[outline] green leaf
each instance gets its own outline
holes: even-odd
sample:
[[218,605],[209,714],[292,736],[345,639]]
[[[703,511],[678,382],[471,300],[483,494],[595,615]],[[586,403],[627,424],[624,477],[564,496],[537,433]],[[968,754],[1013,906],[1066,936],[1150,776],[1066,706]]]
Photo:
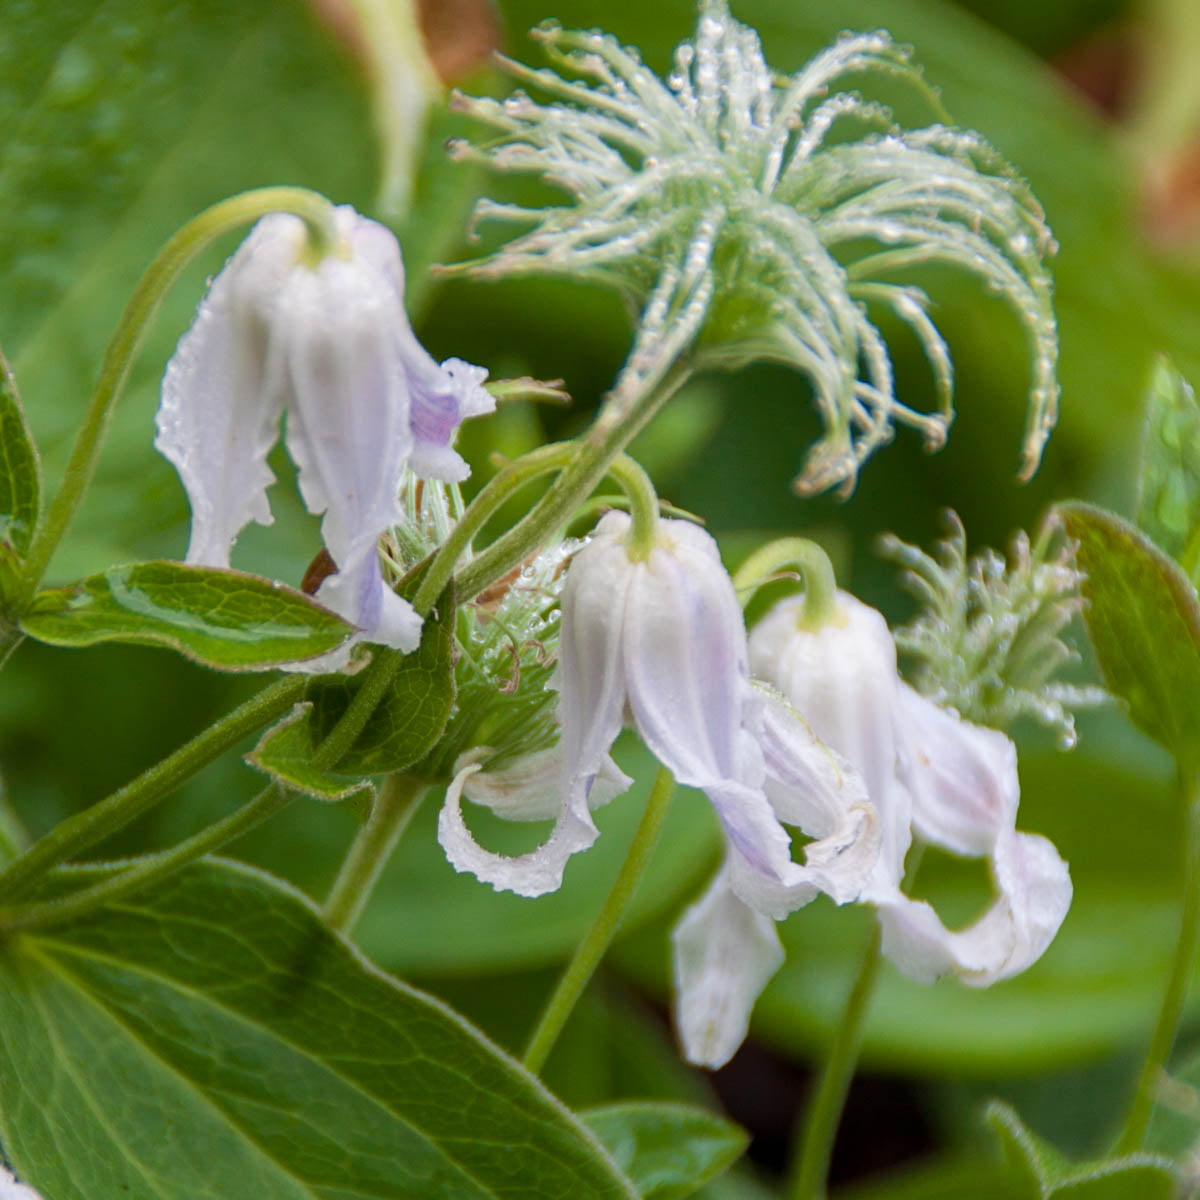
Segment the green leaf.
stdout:
[[[1138,483],[1136,523],[1166,554],[1181,561],[1200,522],[1200,409],[1192,388],[1166,357],[1159,357],[1153,369],[1146,397],[1146,419]],[[1194,578],[1194,563],[1187,563],[1184,569]],[[1198,547],[1188,557],[1194,561]]]
[[1031,1200],[1049,1200],[1053,1197],[1074,1200],[1170,1200],[1175,1195],[1178,1181],[1170,1161],[1151,1154],[1135,1154],[1083,1163],[1073,1163],[1027,1128],[1013,1107],[994,1100],[986,1109],[985,1118],[998,1137],[1010,1164],[1024,1176]]
[[1127,704],[1131,721],[1180,760],[1191,763],[1200,758],[1200,609],[1195,588],[1175,563],[1129,523],[1114,514],[1085,504],[1071,503],[1057,507],[1068,535],[1079,543],[1078,562],[1084,573],[1085,621],[1108,688]]
[[312,705],[306,702],[297,705],[289,715],[265,733],[254,750],[245,756],[245,761],[289,787],[316,799],[329,802],[341,802],[361,792],[374,793],[373,784],[360,777],[348,777],[314,768],[312,759],[319,743],[314,740],[310,716]]
[[653,1102],[611,1104],[580,1112],[579,1117],[606,1147],[633,1184],[642,1200],[674,1200],[691,1195],[727,1168],[745,1151],[750,1138],[740,1127],[704,1109],[687,1105]]
[[1200,1140],[1200,1054],[1195,1054],[1161,1080],[1157,1090],[1146,1142],[1147,1149],[1179,1161],[1194,1157]]
[[162,560],[115,567],[69,586],[40,593],[21,621],[21,629],[30,636],[53,645],[79,647],[110,641],[168,646],[207,666],[229,671],[261,670],[314,658],[337,648],[353,630],[346,622],[302,593],[254,575]]
[[32,541],[40,517],[41,497],[41,477],[40,460],[25,415],[14,377],[6,360],[0,354],[0,541],[12,549],[19,558],[26,554]]
[[[69,925],[9,940],[0,954],[0,1138],[17,1171],[53,1200],[161,1200],[165,1197],[254,1197],[258,1200],[402,1200],[527,1200],[534,1195],[628,1200],[636,1194],[591,1135],[542,1086],[441,1003],[378,972],[327,927],[304,897],[260,872],[212,859],[187,869],[153,889]],[[84,870],[66,877],[85,884],[96,872]]]
[[[402,770],[423,758],[438,743],[453,707],[455,695],[453,654],[454,648],[455,607],[452,582],[424,623],[419,649],[404,657],[388,691],[351,750],[338,761],[338,774],[369,775]],[[361,676],[343,676],[313,681],[307,694],[313,706],[310,718],[312,744],[319,744],[335,727],[362,683]]]

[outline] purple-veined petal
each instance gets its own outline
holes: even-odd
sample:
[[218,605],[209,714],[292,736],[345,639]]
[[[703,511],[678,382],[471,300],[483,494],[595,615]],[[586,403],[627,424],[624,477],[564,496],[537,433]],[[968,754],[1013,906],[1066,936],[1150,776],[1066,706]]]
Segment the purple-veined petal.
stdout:
[[753,630],[748,641],[752,674],[778,689],[823,742],[842,756],[861,774],[878,815],[881,851],[864,898],[886,898],[898,887],[911,837],[911,796],[897,775],[898,678],[894,642],[881,615],[847,593],[839,591],[834,619],[812,631],[801,626],[803,599],[792,597],[777,604]]
[[766,984],[784,962],[784,952],[773,921],[742,902],[731,888],[726,869],[721,870],[703,897],[686,911],[672,935],[676,992],[675,1023],[688,1062],[716,1069],[730,1059],[746,1037],[752,1008]]
[[[541,750],[523,755],[498,768],[481,770],[467,775],[462,794],[471,802],[485,806],[504,819],[522,821],[554,819],[562,806],[562,763],[561,742]],[[628,789],[633,782],[607,755],[587,796],[589,807],[594,811]],[[455,775],[472,762],[482,764],[493,751],[482,746],[460,757],[453,768]]]
[[534,851],[518,856],[508,856],[489,851],[479,845],[464,822],[461,804],[463,788],[470,776],[482,769],[478,763],[469,763],[459,771],[449,787],[438,821],[438,839],[451,865],[459,872],[468,872],[500,891],[510,891],[526,897],[535,897],[559,889],[567,861],[574,853],[588,848],[594,841],[598,832],[592,822],[585,803],[581,812],[576,804],[563,804],[550,838]]
[[1069,908],[1072,892],[1068,868],[1049,841],[1039,836],[1008,831],[997,840],[992,856],[992,871],[998,894],[994,903],[977,921],[962,931],[948,932],[930,905],[898,894],[879,908],[883,953],[907,976],[926,983],[948,973],[957,973],[968,985],[983,987],[1018,974],[1036,962],[1053,940]]
[[1010,738],[999,731],[972,724],[923,697],[907,685],[900,686],[901,711],[906,725],[900,766],[913,800],[913,826],[918,836],[953,852],[969,856],[987,854],[1002,831],[1013,828],[1020,799],[1016,749]]
[[467,477],[470,469],[453,447],[453,440],[463,419],[494,412],[496,400],[481,386],[489,372],[458,359],[448,359],[438,368],[426,354],[419,369],[409,368],[412,407],[411,424],[414,441],[410,464],[414,472],[425,477],[456,483]]
[[275,214],[262,220],[212,283],[189,330],[182,337],[165,373],[157,419],[156,448],[175,466],[186,489],[193,516],[187,562],[219,567],[228,566],[233,542],[247,522],[272,523],[266,491],[275,478],[267,464],[267,455],[276,438],[286,387],[280,346],[274,335],[274,303],[303,245],[303,225],[297,219]]

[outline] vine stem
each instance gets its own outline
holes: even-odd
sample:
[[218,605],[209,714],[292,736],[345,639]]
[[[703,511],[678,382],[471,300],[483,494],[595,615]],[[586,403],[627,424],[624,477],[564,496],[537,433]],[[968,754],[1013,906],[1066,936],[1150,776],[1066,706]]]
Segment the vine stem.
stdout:
[[1179,790],[1184,803],[1184,863],[1183,900],[1179,933],[1171,972],[1124,1128],[1116,1144],[1116,1153],[1131,1153],[1141,1149],[1151,1116],[1157,1091],[1173,1045],[1200,947],[1200,773],[1180,767]]
[[133,892],[157,882],[206,854],[215,850],[269,819],[291,803],[296,796],[273,782],[256,797],[233,813],[167,851],[142,858],[110,878],[65,897],[17,910],[0,920],[0,928],[9,931],[37,928],[69,921]]
[[[824,1200],[829,1169],[838,1129],[860,1054],[866,1023],[881,964],[881,929],[876,921],[849,993],[816,1087],[806,1108],[791,1179],[787,1192],[788,1200]],[[917,842],[909,850],[901,890],[910,895],[923,855],[923,845]]]
[[674,789],[673,777],[665,768],[660,768],[629,850],[614,885],[595,921],[575,952],[548,1001],[531,1036],[523,1058],[524,1066],[535,1074],[539,1074],[567,1020],[614,938],[642,877],[663,824]]
[[24,565],[26,601],[34,594],[92,479],[110,417],[151,323],[165,295],[191,260],[219,237],[272,212],[288,212],[306,221],[313,255],[329,253],[338,243],[333,205],[325,197],[303,188],[273,187],[249,191],[217,203],[188,222],[165,245],[143,275],[127,305],[105,353],[96,384],[59,487],[35,535]]
[[324,916],[330,927],[349,936],[360,917],[397,843],[412,819],[429,789],[426,781],[399,773],[389,777],[373,804],[368,818],[358,831],[324,906]]
[[810,540],[801,538],[786,538],[772,541],[750,555],[733,576],[735,589],[743,596],[743,605],[748,604],[756,589],[785,567],[796,567],[800,572],[804,585],[804,601],[800,627],[811,630],[819,628],[833,619],[837,604],[837,585],[834,571],[828,556],[820,546]]
[[828,1172],[837,1131],[860,1052],[866,1019],[881,963],[881,933],[877,921],[851,989],[817,1086],[806,1112],[796,1168],[788,1193],[790,1200],[823,1200]]
[[104,799],[59,824],[0,873],[0,899],[7,901],[18,898],[47,870],[105,838],[137,817],[236,743],[286,713],[301,697],[307,680],[302,676],[292,676],[270,685],[168,756]]

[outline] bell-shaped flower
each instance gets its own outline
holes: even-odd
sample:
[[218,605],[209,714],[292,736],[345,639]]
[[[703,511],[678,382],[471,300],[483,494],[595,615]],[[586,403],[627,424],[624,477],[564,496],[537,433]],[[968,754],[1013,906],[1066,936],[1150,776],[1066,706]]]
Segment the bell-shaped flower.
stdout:
[[[660,521],[658,542],[645,557],[630,556],[628,516],[610,512],[570,566],[564,587],[557,677],[561,762],[555,827],[548,841],[527,855],[508,857],[485,850],[473,838],[460,811],[466,771],[451,786],[439,822],[439,837],[451,863],[500,889],[532,897],[558,888],[568,857],[592,844],[598,833],[590,813],[609,770],[609,752],[624,723],[631,723],[652,752],[680,783],[703,790],[713,804],[727,838],[727,876],[732,893],[759,912],[778,917],[826,890],[840,900],[857,897],[874,858],[874,818],[859,789],[848,786],[841,806],[792,796],[788,783],[834,771],[846,784],[854,779],[778,700],[752,686],[747,673],[745,632],[736,595],[710,535],[686,521]],[[788,835],[764,787],[769,769],[788,776],[775,782],[791,806],[786,816],[824,840],[807,847],[808,863],[792,862]]]
[[440,479],[461,480],[469,471],[450,443],[463,418],[492,410],[495,402],[480,385],[487,372],[454,359],[439,366],[419,344],[404,314],[404,270],[397,241],[387,229],[344,206],[334,213],[340,244],[334,252],[316,259],[301,219],[280,213],[263,218],[213,282],[166,370],[155,445],[177,468],[193,507],[188,562],[227,567],[234,540],[247,522],[271,523],[266,488],[275,480],[266,460],[286,410],[286,444],[299,469],[299,485],[308,511],[323,514],[322,539],[338,570],[321,583],[316,598],[360,628],[364,639],[411,651],[420,639],[420,621],[409,605],[385,585],[377,555],[378,539],[403,516],[398,495],[404,466]]
[[[878,907],[884,953],[908,976],[925,981],[953,972],[970,984],[983,986],[1025,970],[1044,952],[1063,921],[1072,895],[1067,867],[1047,839],[1015,831],[1019,792],[1015,746],[1003,733],[977,726],[922,697],[898,678],[894,646],[881,616],[846,593],[838,593],[834,618],[815,629],[802,624],[803,600],[782,601],[754,630],[749,642],[752,670],[781,690],[825,741],[859,769],[880,815],[884,849],[864,897]],[[900,889],[911,834],[959,855],[987,858],[997,897],[985,914],[965,930],[949,932],[928,903],[907,898]]]

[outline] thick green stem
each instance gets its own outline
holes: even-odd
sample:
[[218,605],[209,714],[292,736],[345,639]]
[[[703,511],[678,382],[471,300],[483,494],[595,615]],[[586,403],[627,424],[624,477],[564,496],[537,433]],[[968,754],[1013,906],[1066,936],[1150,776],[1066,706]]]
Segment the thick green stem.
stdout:
[[673,778],[665,768],[660,768],[626,858],[615,883],[593,925],[577,949],[545,1007],[526,1049],[523,1062],[532,1073],[539,1073],[571,1013],[615,936],[647,865],[665,817],[674,788]]
[[217,238],[272,212],[290,212],[307,222],[314,255],[332,251],[337,240],[333,206],[322,195],[304,189],[281,187],[253,190],[218,203],[190,221],[168,241],[142,277],[126,307],[104,357],[95,387],[60,485],[34,539],[24,565],[27,598],[33,595],[92,478],[111,414],[161,301],[188,263]]
[[800,571],[804,584],[803,629],[815,629],[829,622],[836,610],[837,585],[831,562],[820,546],[810,540],[799,538],[786,538],[770,542],[749,556],[734,575],[735,587],[743,597],[743,604],[748,603],[756,588],[784,568],[794,567]]
[[1180,770],[1179,787],[1185,806],[1183,901],[1179,935],[1170,976],[1124,1129],[1116,1145],[1118,1153],[1131,1153],[1141,1149],[1152,1112],[1156,1096],[1176,1035],[1186,996],[1200,948],[1200,773]]
[[428,782],[400,774],[390,776],[373,804],[369,817],[360,828],[324,906],[324,916],[331,927],[347,935],[352,932],[401,836],[413,817],[429,787]]
[[796,1168],[788,1193],[790,1200],[824,1200],[828,1172],[837,1131],[860,1052],[865,1024],[881,961],[881,934],[876,923],[852,987],[815,1091],[807,1107]]
[[11,901],[27,891],[30,885],[52,867],[85,850],[132,821],[236,743],[284,714],[301,698],[306,680],[293,675],[270,685],[164,759],[103,800],[59,824],[0,874],[0,900]]
[[217,849],[259,825],[286,807],[296,796],[276,784],[271,784],[256,797],[233,813],[165,852],[148,856],[107,879],[64,898],[19,909],[0,919],[0,929],[7,931],[38,928],[64,923],[167,877],[200,857]]
[[651,380],[644,396],[619,381],[596,421],[578,446],[574,457],[527,516],[469,563],[458,575],[459,595],[466,600],[476,595],[543,546],[591,494],[616,458],[690,376],[690,367],[678,362],[662,377]]

